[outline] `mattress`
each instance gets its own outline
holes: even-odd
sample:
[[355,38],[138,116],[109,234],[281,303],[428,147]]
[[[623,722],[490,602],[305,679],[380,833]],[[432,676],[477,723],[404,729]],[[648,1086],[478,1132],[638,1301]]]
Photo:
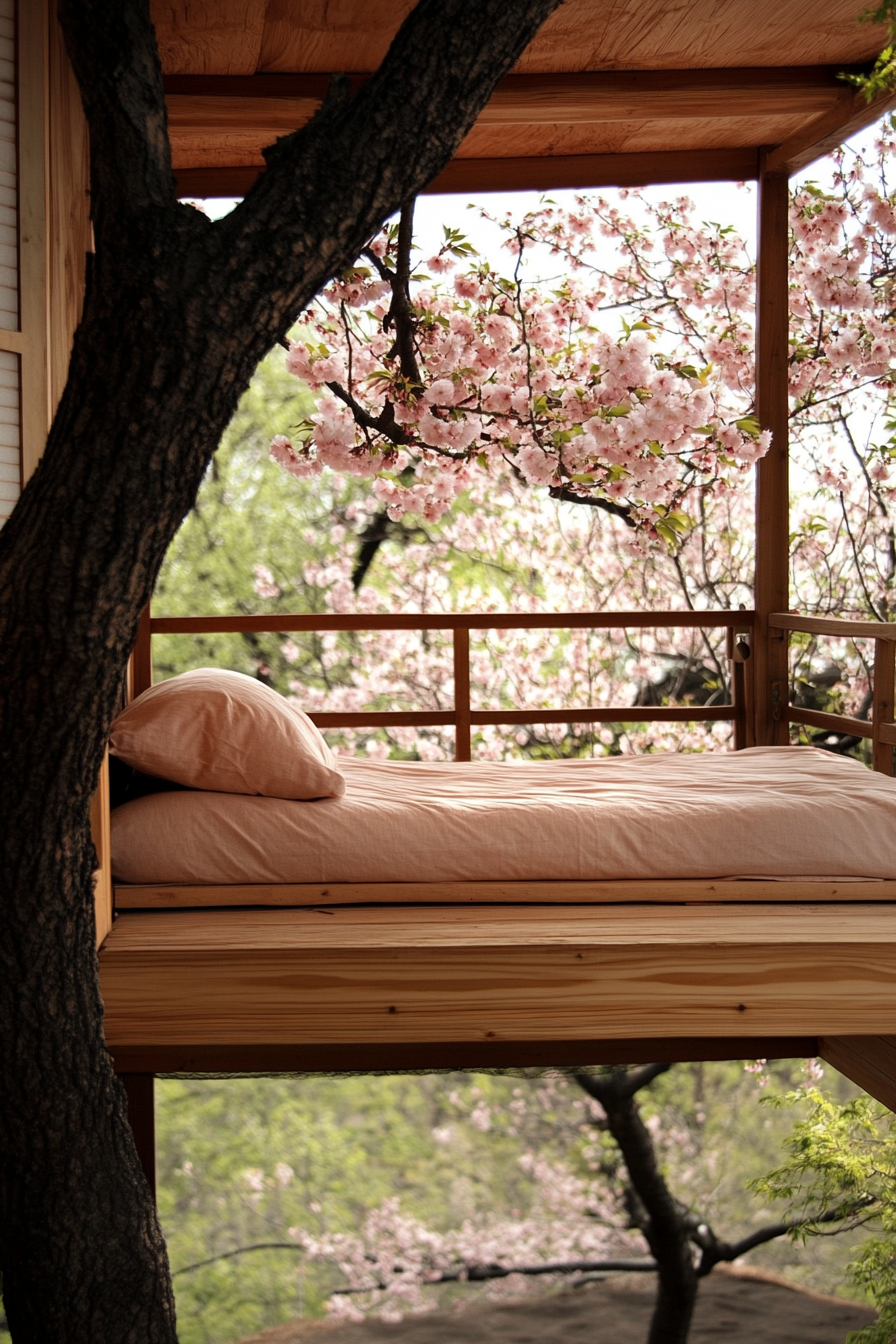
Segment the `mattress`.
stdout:
[[198,884],[650,879],[655,878],[896,878],[896,781],[872,772],[856,761],[812,748],[782,747],[713,754],[666,754],[552,762],[400,762],[347,759],[340,762],[348,783],[343,798],[300,801],[197,791],[156,793],[125,804],[112,814],[112,866],[120,882]]

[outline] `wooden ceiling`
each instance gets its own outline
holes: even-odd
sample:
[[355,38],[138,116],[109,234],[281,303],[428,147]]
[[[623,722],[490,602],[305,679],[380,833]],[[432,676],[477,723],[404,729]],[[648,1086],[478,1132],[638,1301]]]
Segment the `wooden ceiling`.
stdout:
[[[501,84],[449,167],[432,186],[436,190],[473,191],[752,177],[757,171],[760,149],[771,150],[777,168],[793,171],[881,114],[884,105],[871,108],[836,76],[840,70],[869,63],[885,43],[884,30],[857,20],[867,0],[570,0],[568,0],[538,33],[517,67]],[[262,147],[307,121],[321,101],[331,72],[348,71],[362,78],[377,67],[411,0],[151,0],[166,81],[174,167],[185,195],[241,194],[263,166]]]

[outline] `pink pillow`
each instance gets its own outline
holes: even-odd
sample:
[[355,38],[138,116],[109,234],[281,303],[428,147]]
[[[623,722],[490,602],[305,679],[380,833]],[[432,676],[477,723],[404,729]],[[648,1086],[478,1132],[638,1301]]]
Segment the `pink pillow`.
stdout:
[[327,744],[309,717],[276,692],[243,673],[208,668],[189,671],[155,685],[136,698],[113,722],[109,750],[136,770],[196,789],[291,799],[342,797],[346,783]]

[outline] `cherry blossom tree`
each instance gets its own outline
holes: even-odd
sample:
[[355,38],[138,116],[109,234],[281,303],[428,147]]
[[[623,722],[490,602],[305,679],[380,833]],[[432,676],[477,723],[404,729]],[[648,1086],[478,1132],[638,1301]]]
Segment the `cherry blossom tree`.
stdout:
[[[410,210],[367,246],[358,263],[317,299],[293,334],[285,365],[318,392],[317,411],[271,445],[274,458],[300,479],[326,468],[367,477],[379,508],[358,512],[358,556],[337,582],[329,565],[331,601],[346,611],[382,541],[432,527],[462,495],[483,518],[494,503],[524,511],[524,491],[596,507],[609,531],[602,546],[593,527],[589,544],[612,569],[618,548],[652,576],[651,605],[722,605],[742,580],[737,599],[749,604],[750,497],[746,471],[766,442],[753,416],[752,357],[753,267],[745,246],[730,227],[701,223],[687,197],[659,204],[622,191],[613,198],[580,198],[570,210],[547,202],[520,220],[494,219],[511,259],[512,275],[502,276],[451,229],[437,254],[412,266]],[[892,183],[893,125],[887,120],[868,151],[840,149],[827,166],[824,185],[805,182],[794,191],[791,210],[791,431],[794,465],[793,584],[800,609],[890,619],[896,564],[893,493],[896,444],[891,364],[896,345],[893,311],[896,215]],[[793,694],[798,703],[865,715],[871,702],[866,649],[796,638]],[[575,569],[554,591],[556,606],[627,605],[609,583],[587,603]],[[725,676],[716,650],[705,675]],[[628,542],[606,513],[632,529]],[[831,746],[852,750],[855,740],[830,739]],[[538,538],[550,548],[544,520]]]

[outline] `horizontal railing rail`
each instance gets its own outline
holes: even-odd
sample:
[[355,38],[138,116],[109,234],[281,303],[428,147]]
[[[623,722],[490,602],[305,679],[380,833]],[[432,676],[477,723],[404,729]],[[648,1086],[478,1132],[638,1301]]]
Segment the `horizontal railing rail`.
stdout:
[[408,614],[304,614],[216,616],[150,617],[151,634],[332,632],[391,630],[570,629],[735,628],[752,629],[755,617],[754,611],[689,611],[644,612],[478,613]]
[[806,616],[795,613],[774,613],[769,616],[769,632],[780,631],[781,637],[793,633],[823,635],[846,640],[872,640],[874,644],[871,717],[867,720],[845,715],[824,712],[793,705],[781,687],[777,688],[777,705],[786,700],[786,716],[789,723],[872,741],[872,765],[876,772],[893,775],[893,748],[896,744],[896,624],[843,618]]
[[[748,745],[747,682],[744,669],[745,648],[735,637],[752,633],[755,622],[754,611],[717,611],[505,613],[495,612],[427,614],[282,614],[219,616],[152,616],[147,608],[143,615],[133,662],[132,692],[138,694],[152,684],[151,637],[156,634],[183,635],[242,633],[274,633],[278,634],[415,630],[444,630],[453,633],[454,710],[313,712],[310,716],[320,728],[454,726],[456,760],[470,760],[472,728],[483,725],[734,721],[736,746]],[[608,630],[614,629],[725,629],[728,633],[728,656],[733,666],[731,702],[707,705],[574,707],[553,710],[536,706],[509,710],[479,710],[472,708],[470,677],[470,630],[581,629]]]

